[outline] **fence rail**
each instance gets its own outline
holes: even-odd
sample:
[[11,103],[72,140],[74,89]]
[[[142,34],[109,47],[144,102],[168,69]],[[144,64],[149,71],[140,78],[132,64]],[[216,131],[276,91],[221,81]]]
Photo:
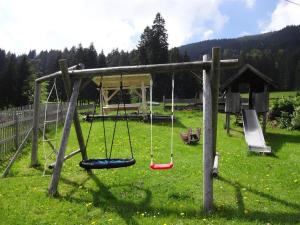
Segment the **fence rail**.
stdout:
[[[8,155],[10,155],[16,151],[30,129],[31,129],[33,121],[33,105],[25,105],[27,106],[16,107],[7,109],[0,112],[0,162],[6,159]],[[58,105],[55,103],[48,103],[47,107],[46,118],[45,116],[45,104],[40,104],[40,111],[39,126],[42,131],[44,124],[44,118],[48,120],[46,128],[47,129],[55,128],[56,124],[56,119],[58,115],[58,123],[62,124],[64,121],[68,106],[68,102],[63,102]],[[79,110],[90,110],[93,108],[93,104],[79,104],[78,107]]]

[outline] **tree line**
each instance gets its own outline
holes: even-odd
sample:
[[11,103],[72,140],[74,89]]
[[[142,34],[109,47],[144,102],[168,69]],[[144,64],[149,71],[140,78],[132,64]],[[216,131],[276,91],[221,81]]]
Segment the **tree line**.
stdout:
[[[177,48],[168,49],[168,35],[165,26],[165,21],[159,12],[153,22],[152,26],[147,26],[141,35],[137,47],[130,51],[114,49],[109,53],[106,56],[103,51],[97,52],[92,42],[89,47],[84,47],[80,44],[69,49],[65,47],[64,51],[58,50],[41,51],[38,55],[35,50],[31,50],[27,55],[16,56],[15,54],[0,49],[0,107],[17,106],[32,103],[33,99],[34,79],[54,72],[59,70],[58,60],[63,58],[67,60],[69,66],[75,65],[82,62],[86,68],[95,68],[134,65],[164,63],[190,61],[188,54],[181,54]],[[199,82],[193,74],[187,73],[177,74],[175,83],[176,95],[179,97],[194,97],[200,86]],[[170,97],[171,93],[171,74],[163,76],[158,76],[154,73],[153,78],[154,82],[153,89],[154,99],[161,100],[163,96]],[[80,94],[80,99],[87,100],[95,100],[99,96],[95,85],[92,81]],[[57,85],[60,99],[66,99],[62,82],[61,80],[57,80]],[[52,82],[48,82],[42,89],[44,98],[52,86]]]
[[[179,47],[181,53],[185,52],[194,60],[198,59],[204,54],[210,53],[213,46],[220,46],[222,51],[222,56],[224,59],[231,58],[238,58],[241,65],[248,63],[252,65],[275,81],[278,85],[280,90],[300,90],[300,25],[296,26],[287,26],[281,30],[257,35],[248,36],[232,39],[209,40],[190,44]],[[224,71],[222,78],[222,81],[226,80],[236,72],[236,70],[231,71]]]
[[[80,44],[63,50],[50,50],[42,51],[37,54],[36,50],[32,50],[27,54],[17,56],[16,54],[0,49],[0,108],[29,104],[33,102],[34,80],[39,77],[52,73],[59,70],[58,59],[67,59],[69,66],[75,65],[82,62],[86,68],[95,68],[132,65],[151,64],[175,62],[187,62],[191,60],[201,60],[202,55],[210,53],[213,46],[220,46],[222,49],[222,58],[239,58],[240,63],[250,63],[278,83],[281,90],[287,90],[300,89],[300,26],[290,26],[280,31],[260,35],[250,36],[234,39],[211,40],[187,45],[176,48],[169,49],[168,38],[168,34],[165,25],[165,21],[161,14],[157,13],[152,25],[146,27],[142,33],[135,49],[128,51],[114,49],[106,55],[103,51],[97,52],[92,42],[87,48]],[[193,98],[201,88],[201,80],[194,74],[188,72],[175,75],[175,96],[182,98]],[[171,74],[160,76],[153,73],[154,88],[153,93],[154,99],[158,101],[162,100],[163,96],[170,97],[171,93]],[[80,100],[96,100],[98,96],[96,86],[91,82],[80,94]],[[62,100],[66,99],[62,82],[59,78],[57,81],[59,96]],[[42,88],[42,92],[44,100],[52,86],[52,82],[48,82]],[[237,71],[224,71],[222,74],[222,82],[232,75]],[[130,102],[130,97],[127,92],[126,99]]]

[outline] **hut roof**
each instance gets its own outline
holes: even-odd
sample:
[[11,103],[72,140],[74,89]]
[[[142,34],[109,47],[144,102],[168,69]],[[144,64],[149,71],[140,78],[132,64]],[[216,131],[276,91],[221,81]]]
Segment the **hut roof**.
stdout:
[[[256,78],[260,78],[264,83],[271,86],[275,88],[277,88],[278,85],[270,78],[269,77],[258,70],[251,65],[249,64],[245,64],[235,75],[231,77],[221,86],[221,90],[225,90],[226,89],[234,83],[240,81],[248,82],[247,81],[247,80],[255,78],[253,77],[250,78],[249,75],[252,76],[256,76]],[[244,75],[245,77],[245,78],[243,77]]]

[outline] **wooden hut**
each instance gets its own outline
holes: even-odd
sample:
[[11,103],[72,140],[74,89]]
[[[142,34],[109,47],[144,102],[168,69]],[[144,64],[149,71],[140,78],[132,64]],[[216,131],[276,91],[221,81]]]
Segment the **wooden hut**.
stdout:
[[[241,109],[255,109],[258,115],[263,115],[263,132],[265,132],[266,124],[266,116],[269,109],[269,93],[268,91],[270,87],[274,88],[278,87],[277,86],[274,81],[264,74],[249,64],[245,64],[234,76],[231,77],[222,85],[221,90],[225,92],[225,102],[226,124],[227,133],[229,133],[230,125],[230,115],[233,114],[237,115],[241,113]],[[241,93],[245,93],[249,96],[245,98],[241,98]]]

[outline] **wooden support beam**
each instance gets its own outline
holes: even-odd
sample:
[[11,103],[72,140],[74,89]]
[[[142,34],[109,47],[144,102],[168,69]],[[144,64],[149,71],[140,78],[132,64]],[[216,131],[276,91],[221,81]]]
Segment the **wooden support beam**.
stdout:
[[147,113],[147,108],[146,93],[146,89],[144,83],[144,82],[143,80],[141,85],[142,97],[142,110],[144,117]]
[[212,101],[212,107],[213,135],[213,157],[216,153],[217,131],[218,111],[218,99],[219,95],[220,79],[220,59],[221,55],[220,48],[216,47],[215,46],[212,50],[212,58],[211,69],[211,73]]
[[[73,87],[73,91],[70,100],[69,106],[67,112],[65,121],[64,125],[62,138],[55,165],[52,176],[51,181],[48,192],[50,196],[54,196],[58,194],[57,190],[61,172],[64,160],[65,152],[67,146],[70,133],[74,115],[75,115],[77,99],[78,99],[79,91],[81,80],[76,80],[74,83]],[[82,149],[80,148],[80,149],[82,153]]]
[[109,102],[119,91],[119,89],[118,89],[114,90],[114,91],[109,97],[108,95],[107,102]]
[[[83,136],[79,118],[76,108],[75,107],[74,118],[74,125],[79,146],[81,150],[82,159],[87,161],[87,157],[86,148]],[[63,59],[62,59],[58,61],[60,62],[59,63],[62,74],[63,81],[67,97],[70,98],[71,94],[71,81],[69,75],[67,64],[67,61]]]
[[[64,161],[65,161],[70,158],[76,155],[82,151],[79,149],[78,149],[74,151],[64,157]],[[49,169],[53,169],[55,167],[55,163],[57,162],[55,162],[51,163],[48,167]]]
[[2,178],[5,178],[8,174],[10,170],[10,169],[17,158],[22,151],[25,144],[30,136],[31,132],[32,132],[32,128],[30,128],[30,129],[25,136],[25,137],[22,142],[19,146],[16,152],[10,161],[8,165],[4,171],[2,175]]
[[39,82],[35,81],[34,97],[33,112],[33,129],[32,142],[31,161],[31,166],[34,167],[38,166],[39,165],[38,158],[38,140],[39,122],[39,113],[40,95],[41,85]]
[[[211,67],[211,61],[204,62],[200,61],[196,61],[192,62],[172,63],[160,64],[146,65],[130,66],[112,67],[91,69],[77,70],[70,71],[70,78],[92,78],[98,76],[109,76],[123,74],[133,74],[152,73],[152,74],[156,73],[160,73],[168,75],[168,73],[175,72],[179,72],[195,70],[209,70]],[[221,60],[221,68],[229,68],[236,67],[238,60],[236,59],[231,59],[227,60]],[[56,72],[56,73],[44,76],[35,80],[38,82],[41,82],[52,79],[61,75],[61,72]]]
[[[204,132],[203,134],[204,138],[203,149],[203,202],[204,212],[207,213],[211,212],[213,209],[213,181],[212,177],[213,159],[213,129],[212,125],[213,123],[212,118],[213,120],[212,113],[212,94],[211,79],[209,73],[206,72],[206,70],[203,70],[203,122]],[[206,61],[208,56],[204,54],[203,61]]]
[[140,93],[139,92],[137,89],[132,89],[139,97],[140,98],[142,99],[142,94]]

